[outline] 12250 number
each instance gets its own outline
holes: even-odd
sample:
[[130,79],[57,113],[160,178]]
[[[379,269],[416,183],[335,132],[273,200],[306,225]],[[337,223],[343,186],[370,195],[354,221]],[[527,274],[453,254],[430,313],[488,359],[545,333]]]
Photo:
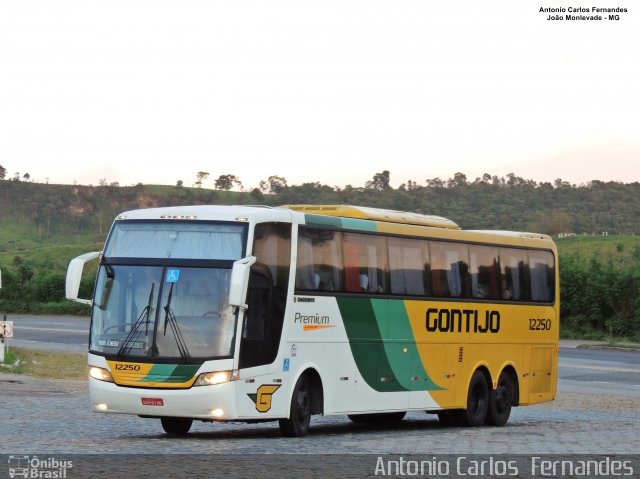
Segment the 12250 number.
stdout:
[[529,330],[544,331],[551,330],[551,324],[552,324],[550,319],[541,319],[537,318],[535,319],[531,318],[533,319],[529,319]]

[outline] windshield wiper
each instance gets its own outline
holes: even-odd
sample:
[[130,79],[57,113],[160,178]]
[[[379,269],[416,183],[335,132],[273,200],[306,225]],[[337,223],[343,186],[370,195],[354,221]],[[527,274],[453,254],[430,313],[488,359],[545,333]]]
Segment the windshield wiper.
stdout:
[[149,316],[152,309],[153,294],[156,283],[152,283],[147,306],[143,310],[132,327],[130,331],[122,343],[116,355],[119,357],[130,351],[133,345],[138,338],[140,332],[139,328],[144,322],[145,326],[145,336],[148,332]]
[[174,283],[172,283],[170,289],[168,296],[167,303],[164,307],[165,312],[164,329],[163,333],[166,337],[167,325],[170,326],[177,344],[178,350],[183,360],[188,361],[190,358],[190,354],[180,330],[179,325],[171,308],[172,295]]

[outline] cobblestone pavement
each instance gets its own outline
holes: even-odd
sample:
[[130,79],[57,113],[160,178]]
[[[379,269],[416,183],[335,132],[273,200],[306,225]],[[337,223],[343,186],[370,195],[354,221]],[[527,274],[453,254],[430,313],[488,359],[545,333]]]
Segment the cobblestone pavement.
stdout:
[[183,439],[164,435],[158,420],[119,415],[104,415],[91,412],[85,381],[47,381],[0,373],[0,388],[2,400],[0,423],[0,454],[229,454],[301,453],[312,454],[548,454],[629,454],[638,452],[640,423],[640,398],[584,394],[560,385],[558,398],[551,403],[514,409],[508,425],[502,428],[450,428],[440,426],[435,416],[416,412],[408,414],[403,423],[391,425],[352,424],[346,417],[314,417],[310,434],[301,440],[281,437],[277,424],[194,423],[191,433]]

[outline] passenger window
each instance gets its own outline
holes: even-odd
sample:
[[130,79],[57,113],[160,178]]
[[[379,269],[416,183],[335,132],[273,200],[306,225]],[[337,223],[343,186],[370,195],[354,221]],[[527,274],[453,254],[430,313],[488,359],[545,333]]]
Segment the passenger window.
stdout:
[[430,244],[432,281],[433,295],[439,297],[468,297],[468,286],[467,286],[469,267],[467,246],[453,243],[438,242],[432,241]]
[[498,280],[500,271],[498,260],[498,249],[493,247],[472,245],[470,248],[470,261],[471,287],[472,297],[478,299],[499,299],[498,286]]
[[529,260],[531,291],[531,300],[537,302],[552,302],[554,290],[554,261],[553,256],[550,252],[544,251],[529,251]]
[[424,240],[419,240],[400,238],[391,238],[387,238],[389,251],[389,268],[391,293],[395,294],[414,295],[421,295],[430,294],[430,275],[428,242]]
[[320,229],[300,228],[299,233],[297,263],[296,288],[305,290],[326,291],[335,291],[342,290],[342,266],[341,233],[335,231]]
[[387,292],[387,267],[386,238],[377,236],[354,233],[343,233],[343,249],[344,279],[345,291],[350,292],[383,293]]
[[527,251],[508,248],[500,248],[499,253],[500,263],[502,271],[501,280],[501,299],[505,301],[529,301],[530,297]]

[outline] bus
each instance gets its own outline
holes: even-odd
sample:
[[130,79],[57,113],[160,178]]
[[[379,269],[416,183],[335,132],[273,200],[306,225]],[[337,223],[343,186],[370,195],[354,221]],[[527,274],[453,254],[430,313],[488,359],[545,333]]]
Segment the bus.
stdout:
[[[85,254],[69,262],[66,284],[66,298],[92,305],[88,361],[90,398],[94,411],[159,419],[166,434],[186,435],[195,421],[278,422],[284,436],[297,437],[307,435],[312,415],[345,415],[355,422],[400,421],[409,410],[437,415],[442,424],[453,426],[505,425],[513,408],[555,399],[559,334],[559,289],[557,249],[549,236],[534,233],[461,230],[455,222],[437,216],[345,205],[233,206],[208,205],[131,210],[116,217],[102,251]],[[93,259],[100,260],[92,299],[79,299],[78,292],[84,264]]]

